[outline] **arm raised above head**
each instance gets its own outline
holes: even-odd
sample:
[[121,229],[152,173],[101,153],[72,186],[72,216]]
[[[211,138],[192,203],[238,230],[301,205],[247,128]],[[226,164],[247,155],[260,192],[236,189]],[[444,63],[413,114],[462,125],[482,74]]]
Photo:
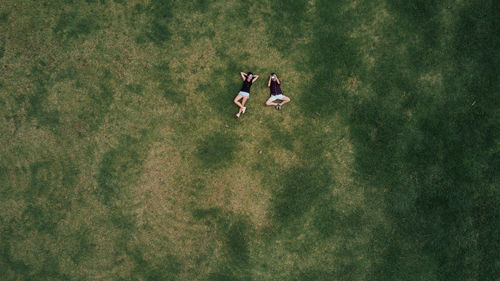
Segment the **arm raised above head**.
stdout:
[[253,77],[252,83],[256,81],[259,77],[259,75],[254,75],[254,79]]
[[240,72],[240,74],[243,80],[245,80],[247,75],[246,73],[242,72]]

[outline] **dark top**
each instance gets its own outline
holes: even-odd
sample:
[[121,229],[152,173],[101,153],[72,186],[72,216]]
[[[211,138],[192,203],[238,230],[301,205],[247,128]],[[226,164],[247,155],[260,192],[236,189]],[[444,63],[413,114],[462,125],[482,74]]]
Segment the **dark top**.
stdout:
[[241,91],[245,92],[250,93],[250,88],[253,82],[252,83],[253,77],[248,83],[247,79],[245,79],[242,86],[240,91]]
[[278,95],[282,94],[281,87],[280,89],[280,84],[276,83],[278,82],[276,81],[271,80],[270,89],[270,94],[274,96],[274,95]]

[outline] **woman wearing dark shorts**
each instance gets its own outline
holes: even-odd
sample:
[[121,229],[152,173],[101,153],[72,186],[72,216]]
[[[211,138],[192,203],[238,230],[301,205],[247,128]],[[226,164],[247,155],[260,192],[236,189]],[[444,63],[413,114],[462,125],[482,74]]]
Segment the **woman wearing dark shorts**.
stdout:
[[[258,75],[254,75],[250,72],[247,74],[243,72],[239,72],[243,80],[242,88],[234,100],[234,103],[239,106],[239,110],[237,114],[236,113],[236,118],[239,118],[241,114],[245,113],[246,109],[245,104],[248,99],[250,95],[250,89],[252,84],[257,80],[259,76]],[[242,100],[241,103],[238,101]]]

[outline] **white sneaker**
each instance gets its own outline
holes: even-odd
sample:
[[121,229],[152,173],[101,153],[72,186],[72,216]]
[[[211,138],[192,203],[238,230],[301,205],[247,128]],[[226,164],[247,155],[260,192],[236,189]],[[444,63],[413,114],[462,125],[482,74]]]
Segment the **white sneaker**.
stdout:
[[237,113],[236,116],[236,118],[239,118],[240,117],[240,113]]
[[246,109],[246,107],[243,107],[242,109],[242,113],[245,113]]

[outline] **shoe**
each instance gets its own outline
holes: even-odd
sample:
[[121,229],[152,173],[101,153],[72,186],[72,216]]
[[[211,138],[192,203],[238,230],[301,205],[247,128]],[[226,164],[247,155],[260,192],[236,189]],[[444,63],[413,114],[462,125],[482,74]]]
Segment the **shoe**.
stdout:
[[246,109],[246,107],[243,107],[242,109],[242,113],[245,113]]
[[281,104],[278,104],[274,107],[278,110],[282,109],[281,108]]
[[239,118],[240,117],[240,113],[237,113],[236,116],[236,118]]

